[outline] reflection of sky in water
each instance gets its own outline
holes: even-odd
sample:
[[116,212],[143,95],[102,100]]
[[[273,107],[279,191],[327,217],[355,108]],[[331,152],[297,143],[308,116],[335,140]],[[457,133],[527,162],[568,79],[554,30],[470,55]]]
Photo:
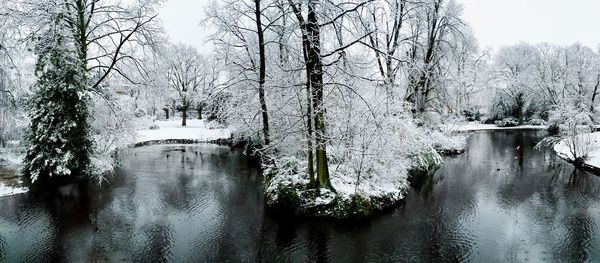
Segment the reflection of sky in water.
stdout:
[[[572,167],[556,157],[548,150],[537,151],[532,149],[544,133],[503,131],[491,133],[476,133],[472,136],[468,151],[463,155],[446,158],[444,166],[432,177],[419,184],[410,192],[406,202],[400,208],[369,221],[345,225],[311,224],[303,223],[290,226],[273,219],[271,224],[292,229],[293,234],[281,234],[289,230],[275,229],[264,237],[269,244],[263,247],[262,258],[282,260],[336,259],[335,263],[361,259],[406,262],[439,261],[505,262],[542,261],[599,261],[600,256],[597,252],[600,248],[598,226],[600,222],[600,178],[580,171],[575,175]],[[311,232],[315,225],[320,226],[327,246],[323,249],[315,249],[310,234],[304,236],[305,232]],[[312,256],[298,255],[298,251]],[[283,242],[291,238],[293,242]]]
[[[9,261],[24,260],[30,249],[35,256],[30,261],[64,260],[71,261],[156,261],[165,260],[177,262],[231,258],[243,260],[253,259],[256,253],[245,253],[243,249],[252,249],[251,244],[256,244],[260,229],[256,227],[262,214],[261,183],[255,169],[249,169],[246,159],[224,147],[206,145],[202,146],[157,146],[134,149],[127,153],[123,170],[108,184],[101,186],[68,186],[51,193],[25,195],[8,199],[0,199],[0,207],[9,209],[9,214],[25,213],[35,221],[31,222],[0,216],[0,235],[4,241],[0,249],[0,259]],[[71,224],[64,218],[79,217],[78,224]],[[56,228],[60,235],[44,234]],[[57,250],[57,246],[66,248]]]
[[111,182],[100,187],[93,185],[67,186],[50,193],[26,194],[0,199],[0,261],[151,261],[162,260],[174,262],[199,261],[236,261],[298,262],[315,261],[346,262],[382,261],[389,262],[467,261],[481,262],[566,261],[600,261],[600,239],[600,178],[583,172],[574,173],[572,167],[557,158],[549,151],[535,151],[533,147],[542,134],[535,132],[503,132],[477,133],[472,136],[469,149],[465,154],[447,158],[443,167],[432,177],[423,180],[411,190],[405,203],[398,208],[368,220],[356,222],[315,221],[311,220],[298,221],[263,213],[262,179],[243,156],[224,147],[210,146],[155,146],[133,149],[127,152],[123,168]]
[[[475,136],[471,142],[471,147],[467,156],[457,157],[461,161],[450,160],[440,172],[445,178],[452,177],[458,181],[457,187],[463,186],[459,191],[471,196],[471,201],[476,203],[475,207],[464,211],[470,217],[458,228],[465,232],[470,232],[473,237],[470,259],[477,262],[493,260],[498,261],[532,261],[540,260],[553,261],[560,260],[571,261],[584,259],[599,258],[593,248],[600,248],[596,226],[600,222],[599,205],[600,179],[580,171],[576,176],[571,167],[543,152],[530,149],[537,141],[527,136],[507,133],[495,133],[490,136]],[[496,143],[496,147],[489,147],[489,138],[494,138],[498,141],[506,141],[507,145]],[[466,171],[463,167],[464,159],[470,159],[471,168]]]

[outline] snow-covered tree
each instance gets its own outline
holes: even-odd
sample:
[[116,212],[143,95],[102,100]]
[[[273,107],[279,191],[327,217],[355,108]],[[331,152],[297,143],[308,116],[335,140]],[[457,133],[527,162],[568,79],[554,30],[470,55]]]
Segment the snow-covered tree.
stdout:
[[182,112],[182,126],[186,126],[187,114],[189,109],[196,109],[203,99],[204,94],[203,90],[206,67],[206,60],[198,52],[195,48],[181,44],[175,46],[167,53],[166,62],[166,78],[168,87],[173,95],[174,105],[176,109]]
[[53,177],[76,176],[85,176],[90,174],[90,157],[93,149],[88,120],[88,96],[86,90],[87,78],[76,52],[71,36],[63,19],[67,11],[59,2],[49,12],[46,32],[37,39],[36,52],[38,58],[36,66],[37,83],[34,87],[35,93],[29,102],[31,122],[27,137],[27,143],[28,147],[25,159],[24,174],[30,177],[32,181],[45,181]]
[[492,117],[496,119],[507,117],[513,117],[522,122],[535,118],[551,119],[551,113],[565,109],[578,109],[582,112],[593,112],[600,83],[600,56],[591,49],[578,44],[567,46],[562,46],[545,43],[533,45],[522,43],[516,45],[504,47],[498,51],[494,59],[494,69],[495,75],[491,82],[492,86],[496,88],[496,95],[494,99]]

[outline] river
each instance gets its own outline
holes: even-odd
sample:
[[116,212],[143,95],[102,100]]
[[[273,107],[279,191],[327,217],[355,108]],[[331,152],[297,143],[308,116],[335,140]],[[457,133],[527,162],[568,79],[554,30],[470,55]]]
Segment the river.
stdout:
[[371,219],[355,222],[296,220],[271,214],[263,208],[262,178],[255,165],[238,151],[215,145],[170,145],[141,147],[128,150],[124,155],[122,168],[117,171],[117,175],[101,185],[86,183],[65,186],[55,190],[0,198],[0,262],[120,262],[125,261],[154,262],[410,262],[469,261],[473,262],[578,261],[600,261],[600,177],[576,170],[548,150],[534,151],[533,147],[545,133],[535,131],[499,131],[474,133],[464,154],[446,158],[443,166],[434,176],[416,182],[401,206]]

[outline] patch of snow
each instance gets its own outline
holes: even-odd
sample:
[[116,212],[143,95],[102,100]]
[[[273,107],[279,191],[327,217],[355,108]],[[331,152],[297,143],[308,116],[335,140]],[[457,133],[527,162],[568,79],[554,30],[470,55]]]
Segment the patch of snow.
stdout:
[[14,147],[12,148],[0,148],[0,165],[12,170],[17,170],[21,167],[24,156],[23,152],[24,152],[22,148]]
[[15,187],[3,184],[5,183],[0,182],[0,197],[10,196],[28,192],[28,189],[25,187],[19,187],[21,186]]
[[468,122],[470,123],[454,124],[445,124],[440,127],[444,130],[461,132],[476,131],[480,131],[503,130],[543,130],[549,127],[546,125],[538,125],[540,126],[532,125],[523,125],[512,127],[499,127],[494,124],[482,124],[478,122]]
[[[576,143],[585,144],[590,147],[590,151],[585,161],[585,165],[589,166],[595,169],[600,169],[600,132],[593,133],[589,133],[577,135],[574,139],[580,141]],[[567,139],[562,139],[559,143],[555,144],[553,148],[556,153],[559,157],[569,161],[573,161],[574,157],[567,143]]]
[[137,131],[137,135],[135,143],[139,143],[151,141],[174,140],[192,140],[200,142],[207,142],[222,139],[229,139],[231,136],[231,131],[225,128],[217,129],[212,129],[208,127],[204,120],[187,120],[187,126],[181,126],[181,120],[169,120],[167,121],[156,121],[153,123],[160,128],[152,130],[148,129]]

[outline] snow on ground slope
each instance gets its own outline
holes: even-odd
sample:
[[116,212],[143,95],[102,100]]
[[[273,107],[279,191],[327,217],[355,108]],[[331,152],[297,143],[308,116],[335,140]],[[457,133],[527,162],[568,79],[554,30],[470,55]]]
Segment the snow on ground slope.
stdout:
[[[549,125],[522,125],[511,127],[500,127],[495,124],[482,124],[478,122],[467,122],[469,123],[445,124],[441,125],[442,130],[447,131],[469,132],[470,131],[483,131],[504,130],[547,130]],[[600,125],[594,126],[598,129],[600,129]]]
[[[590,134],[590,133],[578,135],[575,140],[579,140],[579,144],[590,148],[590,152],[587,159],[585,161],[585,165],[592,169],[596,170],[600,170],[600,132],[596,132]],[[566,139],[561,141],[554,146],[554,150],[558,156],[568,161],[573,161],[574,157],[566,143]]]
[[7,148],[0,148],[0,197],[14,195],[27,192],[28,188],[22,186],[22,182],[20,177],[15,176],[16,171],[20,169],[22,158],[23,160],[23,154],[21,149],[17,147],[19,141],[12,141],[7,144],[11,147]]
[[191,140],[199,142],[208,142],[223,139],[229,139],[231,136],[231,130],[224,128],[211,129],[204,120],[194,120],[188,120],[185,127],[181,126],[181,120],[159,121],[153,122],[159,129],[146,129],[137,131],[136,144],[145,142],[169,140]]
[[545,125],[534,126],[536,125],[523,125],[512,127],[499,127],[494,124],[483,124],[476,122],[468,122],[470,123],[454,124],[445,124],[441,126],[444,130],[464,132],[471,131],[479,131],[502,130],[543,130],[549,127]]
[[20,186],[14,186],[0,182],[0,197],[16,195],[18,194],[25,193],[28,191],[28,188]]

